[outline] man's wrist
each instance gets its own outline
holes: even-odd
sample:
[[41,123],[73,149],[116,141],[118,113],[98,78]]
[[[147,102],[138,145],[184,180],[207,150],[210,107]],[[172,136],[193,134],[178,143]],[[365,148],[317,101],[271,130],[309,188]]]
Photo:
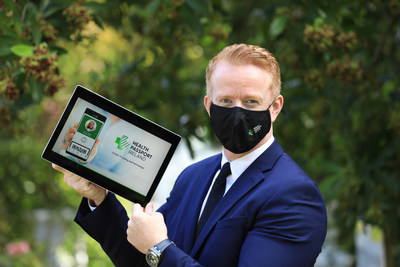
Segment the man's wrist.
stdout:
[[155,245],[146,252],[146,260],[149,266],[153,267],[157,267],[162,258],[164,252],[167,247],[171,245],[174,245],[174,243],[168,239],[165,239]]
[[97,198],[96,200],[92,199],[88,199],[89,205],[92,210],[99,206],[105,199],[106,198],[108,194],[108,190],[105,190],[104,193],[103,197]]

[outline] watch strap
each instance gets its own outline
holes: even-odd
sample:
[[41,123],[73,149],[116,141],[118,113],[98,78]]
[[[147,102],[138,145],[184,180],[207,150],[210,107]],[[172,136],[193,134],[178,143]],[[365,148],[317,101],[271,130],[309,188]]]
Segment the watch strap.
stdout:
[[164,240],[154,246],[153,248],[157,249],[161,254],[162,254],[167,247],[172,244],[174,243],[171,240],[167,239]]

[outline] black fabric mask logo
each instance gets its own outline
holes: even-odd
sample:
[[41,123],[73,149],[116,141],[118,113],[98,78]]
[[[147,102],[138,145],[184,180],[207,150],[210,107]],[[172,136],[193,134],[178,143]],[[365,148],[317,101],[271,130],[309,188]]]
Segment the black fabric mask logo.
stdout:
[[249,110],[238,107],[234,107],[230,108],[218,106],[212,103],[210,109],[210,121],[211,127],[219,140],[225,148],[234,153],[237,154],[243,153],[248,151],[255,147],[267,134],[270,130],[271,126],[271,118],[269,108],[272,104],[265,111],[259,111]]

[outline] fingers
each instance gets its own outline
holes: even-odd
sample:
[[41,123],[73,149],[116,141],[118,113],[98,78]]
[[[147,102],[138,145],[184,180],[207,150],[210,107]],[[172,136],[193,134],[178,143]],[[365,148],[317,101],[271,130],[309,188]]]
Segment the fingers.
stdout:
[[72,139],[74,135],[77,130],[77,128],[79,124],[79,122],[76,123],[72,126],[74,127],[69,128],[69,129],[65,138],[66,145],[65,143],[64,148],[65,150],[69,145],[69,144]]
[[166,225],[162,214],[154,211],[153,204],[148,203],[145,208],[142,207],[138,204],[134,204],[132,208],[132,216],[127,225],[127,240],[141,252],[144,253],[150,248],[161,241],[168,238]]
[[58,171],[63,172],[64,170],[64,169],[57,165],[53,163],[52,164],[52,168]]
[[69,172],[65,169],[53,163],[52,164],[52,168],[64,174],[68,173]]
[[95,187],[92,183],[85,179],[80,177],[81,176],[73,175],[69,176],[65,175],[64,178],[65,183],[70,187],[84,196],[90,198],[95,194]]
[[82,178],[76,175],[57,165],[53,163],[52,164],[52,168],[64,174],[64,182],[66,182],[69,186],[70,184],[70,183],[74,182],[79,179],[83,179]]
[[148,203],[144,209],[140,204],[134,204],[132,208],[132,217],[136,216],[140,216],[144,213],[149,214],[147,215],[152,215],[154,212],[154,207],[152,203]]
[[78,128],[74,126],[74,127],[69,128],[68,133],[70,134],[71,133],[75,133],[77,129]]
[[107,197],[108,191],[77,175],[53,163],[52,168],[63,173],[63,179],[66,184],[71,188],[78,192],[82,196],[94,202],[95,206],[99,206],[103,201]]
[[70,132],[67,134],[65,139],[67,143],[68,142],[69,143],[72,139],[75,133],[75,130],[74,132]]
[[97,139],[95,142],[95,143],[91,152],[90,151],[90,156],[88,158],[86,162],[89,162],[96,156],[98,147],[100,140],[101,139]]
[[[85,180],[84,180],[78,176],[74,175],[64,175],[64,181],[67,185],[75,190],[80,189],[82,189],[82,184],[84,187]],[[83,181],[83,182],[81,181],[82,179]]]
[[68,142],[69,142],[71,141],[73,137],[76,132],[76,128],[70,128],[66,136],[65,140]]
[[57,166],[64,175],[63,179],[66,184],[73,189],[79,192],[84,192],[88,190],[91,184],[89,181],[73,173],[58,166]]
[[139,204],[134,204],[132,208],[132,216],[134,215],[138,215],[142,213],[144,211],[143,207]]

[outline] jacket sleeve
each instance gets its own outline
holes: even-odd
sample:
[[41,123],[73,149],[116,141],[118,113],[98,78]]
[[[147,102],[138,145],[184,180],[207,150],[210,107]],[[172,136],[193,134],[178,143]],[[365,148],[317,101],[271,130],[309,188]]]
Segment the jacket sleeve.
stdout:
[[146,266],[144,255],[135,249],[127,240],[127,236],[126,232],[127,228],[127,223],[129,219],[124,208],[116,198],[114,194],[109,193],[104,201],[93,211],[90,210],[87,199],[83,198],[74,221],[83,228],[85,232],[98,242],[114,264],[116,267],[135,266]]
[[314,266],[315,261],[320,252],[326,235],[327,225],[326,211],[322,198],[316,185],[312,183],[295,183],[275,193],[258,213],[255,221],[242,244],[239,259],[239,266],[273,266],[277,267],[302,266]]

